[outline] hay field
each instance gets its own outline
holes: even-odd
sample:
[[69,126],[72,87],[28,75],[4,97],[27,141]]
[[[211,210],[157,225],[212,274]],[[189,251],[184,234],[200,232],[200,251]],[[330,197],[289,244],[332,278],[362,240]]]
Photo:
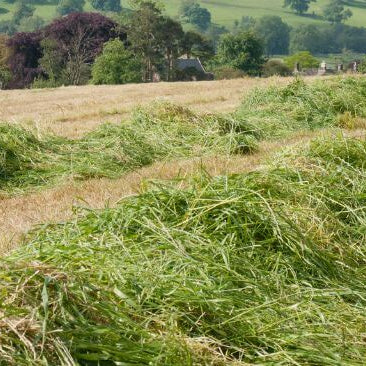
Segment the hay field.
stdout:
[[[131,118],[131,114],[136,107],[158,101],[177,103],[201,113],[231,112],[238,108],[244,96],[255,88],[274,85],[286,85],[292,79],[274,77],[269,79],[257,79],[251,78],[206,82],[164,83],[140,85],[94,86],[69,87],[54,89],[45,89],[1,91],[0,106],[0,120],[17,126],[21,126],[33,131],[38,135],[50,133],[60,136],[79,139],[105,122],[119,123]],[[131,173],[117,180],[101,178],[79,182],[72,180],[39,192],[31,192],[14,197],[0,196],[0,254],[18,245],[20,237],[37,225],[66,219],[72,217],[74,204],[94,208],[101,208],[107,204],[114,204],[123,196],[137,192],[142,182],[147,179],[166,179],[196,171],[202,162],[200,158],[192,158],[172,163],[166,162],[159,162],[153,165]],[[211,173],[218,174],[240,170],[242,165],[258,160],[258,156],[241,158],[213,157],[205,159],[204,164]],[[238,159],[241,163],[237,164]]]
[[[9,123],[0,123],[0,352],[0,366],[93,365],[189,366],[306,365],[360,365],[366,363],[366,271],[366,185],[366,81],[363,77],[345,76],[305,79],[243,79],[224,82],[139,85],[120,87],[93,87],[5,92],[9,107],[4,113]],[[58,114],[55,105],[61,105],[62,113]]]
[[[210,113],[230,113],[237,109],[246,95],[257,88],[277,87],[286,85],[291,82],[292,78],[273,77],[268,79],[250,78],[209,82],[167,83],[112,86],[87,86],[52,89],[1,91],[0,106],[0,120],[11,125],[23,127],[39,136],[52,134],[70,139],[80,139],[103,124],[109,122],[115,124],[126,123],[132,116],[133,110],[139,106],[148,106],[155,102],[171,102],[191,109],[201,114]],[[24,235],[30,230],[38,225],[72,218],[74,206],[101,208],[107,205],[113,205],[126,195],[137,193],[145,179],[171,179],[196,173],[203,165],[212,175],[238,173],[246,167],[256,167],[272,152],[282,146],[306,141],[320,132],[303,132],[294,137],[286,138],[271,142],[262,142],[259,150],[254,155],[241,157],[226,156],[214,154],[205,157],[179,158],[172,161],[157,161],[151,166],[143,167],[116,179],[104,177],[76,180],[70,177],[40,190],[36,188],[10,195],[0,192],[0,255],[17,246]],[[317,78],[307,78],[307,83],[315,82]]]
[[34,128],[41,133],[49,132],[71,138],[78,138],[105,122],[119,122],[124,119],[128,119],[133,109],[140,104],[146,104],[156,100],[173,102],[186,106],[200,112],[229,112],[238,107],[244,95],[255,87],[267,85],[283,85],[288,82],[288,78],[260,79],[248,78],[223,81],[147,84],[143,85],[137,84],[114,86],[86,86],[49,89],[0,91],[0,120]]

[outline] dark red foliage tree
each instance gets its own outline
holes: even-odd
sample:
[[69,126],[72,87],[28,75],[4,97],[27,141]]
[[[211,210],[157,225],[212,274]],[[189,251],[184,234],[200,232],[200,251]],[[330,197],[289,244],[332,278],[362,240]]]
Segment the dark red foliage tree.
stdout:
[[123,39],[123,35],[117,33],[117,24],[109,18],[97,13],[73,13],[65,17],[57,19],[43,30],[43,37],[55,40],[65,61],[65,66],[67,82],[74,85],[80,84],[83,70],[85,66],[93,63],[97,55],[101,53],[104,43],[110,39],[119,37]]
[[7,45],[11,51],[8,63],[10,70],[13,76],[8,86],[11,88],[23,88],[29,85],[41,72],[41,71],[38,65],[38,61],[42,53],[40,43],[42,36],[40,32],[31,32],[27,33],[18,33],[7,41]]
[[98,13],[73,13],[69,15],[58,19],[38,32],[30,33],[21,33],[17,34],[8,41],[8,46],[12,49],[12,54],[9,60],[9,65],[14,76],[13,79],[12,87],[25,87],[30,85],[37,73],[41,72],[38,67],[39,60],[42,55],[42,50],[40,44],[41,40],[46,38],[54,40],[70,74],[68,82],[71,84],[79,84],[81,73],[84,66],[92,64],[95,58],[102,50],[104,43],[112,38],[118,38],[125,40],[126,36],[117,30],[117,24],[112,20]]
[[92,62],[101,51],[104,43],[112,38],[116,38],[123,35],[117,34],[117,24],[112,20],[98,13],[72,13],[65,17],[59,18],[43,29],[43,37],[54,39],[58,44],[60,48],[63,52],[68,53],[71,51],[77,53],[82,53],[83,57],[86,62]]

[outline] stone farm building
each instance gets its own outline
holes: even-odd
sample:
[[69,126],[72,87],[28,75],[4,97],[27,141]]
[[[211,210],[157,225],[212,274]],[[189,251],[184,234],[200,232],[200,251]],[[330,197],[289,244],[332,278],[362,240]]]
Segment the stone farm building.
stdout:
[[186,55],[183,55],[176,60],[175,66],[178,73],[180,79],[189,81],[204,80],[213,80],[215,76],[211,73],[206,72],[206,71],[199,58],[192,58]]

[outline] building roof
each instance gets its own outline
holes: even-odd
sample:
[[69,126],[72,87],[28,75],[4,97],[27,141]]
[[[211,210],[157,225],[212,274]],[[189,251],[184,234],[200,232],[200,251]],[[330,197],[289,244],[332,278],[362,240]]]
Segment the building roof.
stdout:
[[203,73],[207,73],[206,72],[202,64],[198,58],[189,58],[185,55],[177,59],[176,64],[177,68],[181,70],[184,70],[190,68],[194,68],[198,71]]

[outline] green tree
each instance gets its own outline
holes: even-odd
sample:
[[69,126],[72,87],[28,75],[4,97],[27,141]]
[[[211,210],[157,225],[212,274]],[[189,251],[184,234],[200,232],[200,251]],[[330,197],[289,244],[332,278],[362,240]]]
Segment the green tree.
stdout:
[[161,30],[160,27],[162,15],[161,14],[161,10],[155,4],[148,1],[143,1],[133,13],[128,24],[128,38],[133,48],[134,53],[140,57],[143,63],[143,81],[148,82],[153,80],[154,72],[159,71],[160,64],[164,63],[164,54],[161,46],[160,35]]
[[85,4],[85,0],[60,0],[59,4],[56,10],[59,15],[62,16],[75,12],[82,12]]
[[121,84],[137,82],[141,82],[142,80],[141,63],[132,52],[126,49],[122,41],[118,39],[107,41],[104,46],[103,53],[96,59],[94,64],[92,67],[92,80],[93,84]]
[[174,63],[176,59],[179,55],[181,45],[184,39],[184,32],[181,24],[178,22],[168,17],[161,17],[159,24],[159,33],[161,45],[164,50],[166,64],[165,67],[165,71],[166,81],[172,80],[173,76]]
[[203,31],[207,30],[211,23],[211,14],[208,9],[201,7],[196,0],[184,0],[181,5],[179,12],[180,17],[187,22],[194,25],[199,29]]
[[323,27],[321,28],[313,24],[309,24],[307,25],[301,25],[297,27],[292,29],[290,35],[290,53],[295,53],[301,51],[309,51],[312,53],[324,53],[331,52],[334,47],[336,47],[335,40],[336,31],[328,28],[329,27]]
[[290,28],[280,17],[276,16],[264,16],[258,20],[255,24],[254,29],[257,34],[264,40],[265,51],[268,56],[276,54],[287,54],[289,49],[290,33]]
[[296,13],[301,15],[307,12],[310,6],[311,1],[312,2],[316,2],[316,0],[284,0],[284,7],[288,7],[292,9]]
[[148,1],[143,1],[131,16],[127,31],[128,39],[131,43],[135,54],[139,55],[143,61],[144,69],[143,79],[145,82],[153,80],[154,73],[165,73],[166,80],[170,80],[172,76],[173,62],[178,55],[180,49],[180,45],[183,39],[184,33],[180,23],[162,15],[160,8],[155,3]]
[[211,42],[204,37],[204,36],[199,33],[192,31],[187,31],[184,35],[179,45],[182,54],[187,54],[188,58],[192,57],[199,57],[201,61],[206,61],[210,59],[214,56],[215,52],[214,48]]
[[301,68],[304,69],[315,68],[319,66],[319,62],[310,52],[306,51],[302,51],[287,57],[284,60],[285,64],[291,69],[294,69],[295,65],[299,63]]
[[103,11],[120,12],[122,9],[120,0],[90,0],[90,2],[94,9],[98,10]]
[[162,15],[161,9],[154,2],[146,1],[138,2],[138,5],[135,1],[135,9],[126,25],[128,38],[134,53],[141,58],[143,65],[143,81],[148,82],[153,80],[155,75],[164,76],[166,81],[175,79],[175,59],[182,54],[199,56],[208,59],[213,52],[211,43],[195,32],[190,31],[186,33],[183,30],[181,23],[168,17]]
[[262,40],[252,32],[244,32],[236,35],[230,34],[224,35],[220,41],[217,55],[218,59],[221,64],[230,66],[243,71],[249,75],[259,75],[265,60],[263,56],[264,49]]
[[0,34],[0,89],[2,89],[6,87],[8,82],[11,80],[11,73],[7,64],[8,59],[10,52],[9,48],[7,46],[7,42],[8,38],[5,34]]
[[39,65],[47,76],[47,79],[52,86],[59,84],[60,86],[63,82],[62,77],[64,68],[64,64],[63,55],[56,41],[50,38],[46,38],[41,41],[42,55],[41,59],[39,61]]
[[324,17],[325,19],[333,24],[336,23],[340,23],[346,20],[352,16],[353,14],[351,10],[349,9],[345,9],[344,2],[341,0],[331,0],[328,5],[324,8],[324,13],[323,11]]

